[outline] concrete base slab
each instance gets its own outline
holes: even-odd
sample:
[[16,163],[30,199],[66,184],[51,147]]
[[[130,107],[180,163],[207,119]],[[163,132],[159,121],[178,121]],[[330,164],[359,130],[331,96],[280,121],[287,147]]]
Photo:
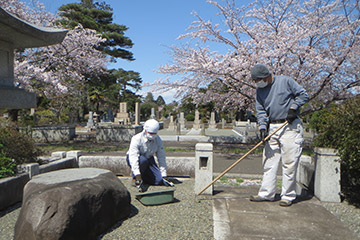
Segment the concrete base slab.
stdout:
[[[278,201],[274,202],[249,202],[249,196],[253,194],[257,194],[257,188],[225,188],[221,189],[217,188],[214,196],[214,235],[215,239],[294,239],[358,239],[356,235],[342,224],[342,222],[324,208],[317,199],[313,198],[308,200],[301,199],[290,207],[280,207]],[[221,235],[224,231],[228,232],[226,238],[222,238]]]

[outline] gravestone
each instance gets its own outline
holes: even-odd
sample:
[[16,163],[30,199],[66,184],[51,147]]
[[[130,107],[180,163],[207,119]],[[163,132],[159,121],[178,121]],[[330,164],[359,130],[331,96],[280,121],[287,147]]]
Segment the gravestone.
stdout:
[[180,131],[185,131],[186,129],[186,124],[185,126],[186,121],[184,116],[184,112],[180,112],[179,123],[180,127]]
[[121,102],[119,107],[119,111],[116,115],[114,122],[123,125],[128,125],[130,122],[129,114],[127,112],[127,102]]
[[215,118],[215,112],[211,112],[211,114],[209,126],[209,128],[208,126],[209,130],[217,130],[217,128]]
[[153,108],[151,108],[151,113],[150,117],[151,119],[155,119],[156,118],[155,113],[155,109]]
[[93,117],[94,119],[93,115],[93,111],[92,113],[90,110],[88,120],[86,127],[86,128],[90,128],[90,129],[95,127],[94,121]]
[[168,128],[168,130],[175,130],[175,126],[174,119],[172,115],[170,115],[170,120]]
[[127,189],[113,173],[107,170],[92,168],[76,168],[50,172],[43,174],[37,175],[25,185],[24,190],[22,207],[15,226],[14,240],[24,239],[28,240],[45,239],[97,239],[98,236],[109,229],[120,220],[129,216],[131,207],[130,200],[130,195]]
[[15,87],[14,82],[14,50],[19,49],[41,47],[56,44],[62,42],[67,33],[68,30],[43,27],[28,23],[12,14],[0,7],[0,109],[8,108],[13,109],[32,108],[36,107],[36,97],[35,93],[31,93],[19,88]]
[[181,125],[178,120],[177,118],[176,123],[176,133],[177,135],[181,135]]
[[205,132],[206,134],[205,129],[205,125],[203,124],[201,124],[201,128],[200,135],[205,136],[206,135]]
[[226,122],[224,118],[222,118],[222,129],[225,129]]
[[106,117],[106,122],[114,122],[114,115],[112,109],[108,108],[107,110]]
[[195,117],[193,127],[193,129],[197,130],[201,128],[200,123],[200,115],[198,110],[195,110]]
[[135,105],[135,122],[134,126],[139,126],[140,124],[140,111],[139,102],[136,102]]

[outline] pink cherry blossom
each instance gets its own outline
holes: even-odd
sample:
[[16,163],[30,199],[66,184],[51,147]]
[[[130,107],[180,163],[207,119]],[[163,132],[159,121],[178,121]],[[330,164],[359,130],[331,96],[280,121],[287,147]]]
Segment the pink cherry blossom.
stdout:
[[[257,0],[246,6],[236,6],[241,2],[228,0],[219,2],[207,1],[218,9],[218,14],[222,17],[222,22],[214,22],[203,19],[195,12],[196,19],[188,29],[187,33],[180,36],[180,40],[188,42],[183,46],[171,46],[172,63],[159,67],[158,72],[165,74],[164,78],[159,79],[152,85],[156,91],[178,90],[175,97],[191,96],[195,103],[215,101],[217,109],[231,108],[240,109],[253,109],[255,99],[255,85],[249,74],[251,67],[258,63],[266,64],[274,74],[280,74],[289,75],[306,88],[310,97],[306,111],[314,111],[334,101],[345,99],[359,93],[360,47],[359,43],[360,17],[359,0],[352,1],[292,0]],[[199,91],[202,87],[207,91]]]

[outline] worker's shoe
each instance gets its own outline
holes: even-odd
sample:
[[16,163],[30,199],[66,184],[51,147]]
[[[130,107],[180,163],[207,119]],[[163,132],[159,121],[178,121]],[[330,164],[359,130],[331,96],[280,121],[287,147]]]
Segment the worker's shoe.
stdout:
[[142,181],[140,184],[140,185],[137,186],[139,192],[146,192],[148,190],[149,186],[149,184],[147,184]]
[[274,200],[268,199],[267,199],[260,197],[257,195],[251,195],[250,197],[250,201],[259,202],[269,201],[273,201]]
[[283,207],[288,207],[292,205],[292,201],[286,200],[280,200],[279,205]]

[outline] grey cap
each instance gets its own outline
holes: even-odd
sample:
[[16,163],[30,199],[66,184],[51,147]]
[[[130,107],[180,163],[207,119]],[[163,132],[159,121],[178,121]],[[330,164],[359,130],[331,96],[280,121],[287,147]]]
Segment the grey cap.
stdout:
[[271,75],[271,74],[266,66],[262,64],[256,64],[251,70],[251,77],[253,80],[258,79],[262,79],[267,77]]

